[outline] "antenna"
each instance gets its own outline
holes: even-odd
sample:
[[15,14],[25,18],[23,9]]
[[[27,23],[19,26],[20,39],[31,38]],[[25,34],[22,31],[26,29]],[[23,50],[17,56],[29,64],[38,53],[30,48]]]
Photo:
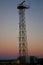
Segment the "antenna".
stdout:
[[22,4],[26,1],[24,0],[23,3],[22,1],[20,5],[24,5]]
[[[24,2],[26,2],[25,0],[22,2],[17,6],[17,9],[27,9],[30,8],[30,6],[24,4]],[[24,5],[23,4],[24,4]]]

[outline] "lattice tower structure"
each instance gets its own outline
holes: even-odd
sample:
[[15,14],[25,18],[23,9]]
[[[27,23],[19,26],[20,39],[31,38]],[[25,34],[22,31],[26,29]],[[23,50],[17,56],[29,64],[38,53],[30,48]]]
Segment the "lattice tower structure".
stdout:
[[[30,7],[25,6],[24,3],[26,1],[24,1],[16,7],[18,8],[16,9],[19,9],[19,55],[20,57],[24,57],[25,60],[28,55],[28,51],[27,44],[27,38],[26,31],[26,27],[25,14],[25,10],[29,8]],[[23,59],[22,58],[22,60],[23,60]]]

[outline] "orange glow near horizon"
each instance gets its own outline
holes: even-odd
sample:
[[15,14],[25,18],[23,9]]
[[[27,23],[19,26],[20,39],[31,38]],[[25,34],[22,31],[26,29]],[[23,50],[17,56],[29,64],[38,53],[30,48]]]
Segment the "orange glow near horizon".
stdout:
[[[0,56],[18,56],[19,53],[19,43],[18,40],[16,41],[16,39],[14,40],[14,39],[9,39],[9,38],[6,38],[6,39],[1,39],[1,41],[0,41]],[[34,56],[43,56],[42,48],[43,49],[42,44],[40,44],[41,43],[34,40],[33,42],[33,39],[31,41],[30,40],[26,42],[30,42],[28,43],[28,55],[34,55]],[[39,44],[39,45],[38,45]]]

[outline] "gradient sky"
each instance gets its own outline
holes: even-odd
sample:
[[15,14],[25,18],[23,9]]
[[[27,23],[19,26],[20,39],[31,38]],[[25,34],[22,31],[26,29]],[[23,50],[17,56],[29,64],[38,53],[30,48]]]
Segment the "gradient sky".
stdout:
[[[19,35],[19,23],[18,25],[19,21],[19,11],[17,9],[17,5],[22,1],[24,0],[0,0],[0,58],[13,58],[17,56],[18,56],[19,52],[19,43],[18,39]],[[28,54],[29,56],[32,55],[40,57],[43,57],[43,0],[26,0],[26,4],[30,5],[30,9],[26,10],[26,22],[27,36],[28,50]]]

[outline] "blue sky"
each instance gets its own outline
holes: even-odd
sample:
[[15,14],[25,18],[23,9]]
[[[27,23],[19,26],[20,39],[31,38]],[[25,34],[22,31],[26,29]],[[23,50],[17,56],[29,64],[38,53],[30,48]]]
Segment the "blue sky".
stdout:
[[[19,11],[17,10],[17,6],[19,3],[23,1],[24,0],[0,0],[0,49],[1,47],[0,52],[0,57],[10,56],[10,53],[12,58],[12,54],[14,56],[16,56],[18,55],[18,49],[19,43],[18,39],[19,35],[19,23],[18,25],[19,21]],[[29,53],[28,55],[32,55],[31,54],[36,56],[43,57],[43,51],[42,53],[43,47],[43,0],[26,0],[26,4],[29,5],[30,5],[30,9],[26,10],[26,16],[25,14],[26,18],[26,22],[27,36],[28,47]],[[3,49],[4,47],[4,51],[3,53]],[[12,50],[11,48],[12,46]],[[6,47],[6,51],[5,49]],[[7,50],[7,54],[6,52]]]

